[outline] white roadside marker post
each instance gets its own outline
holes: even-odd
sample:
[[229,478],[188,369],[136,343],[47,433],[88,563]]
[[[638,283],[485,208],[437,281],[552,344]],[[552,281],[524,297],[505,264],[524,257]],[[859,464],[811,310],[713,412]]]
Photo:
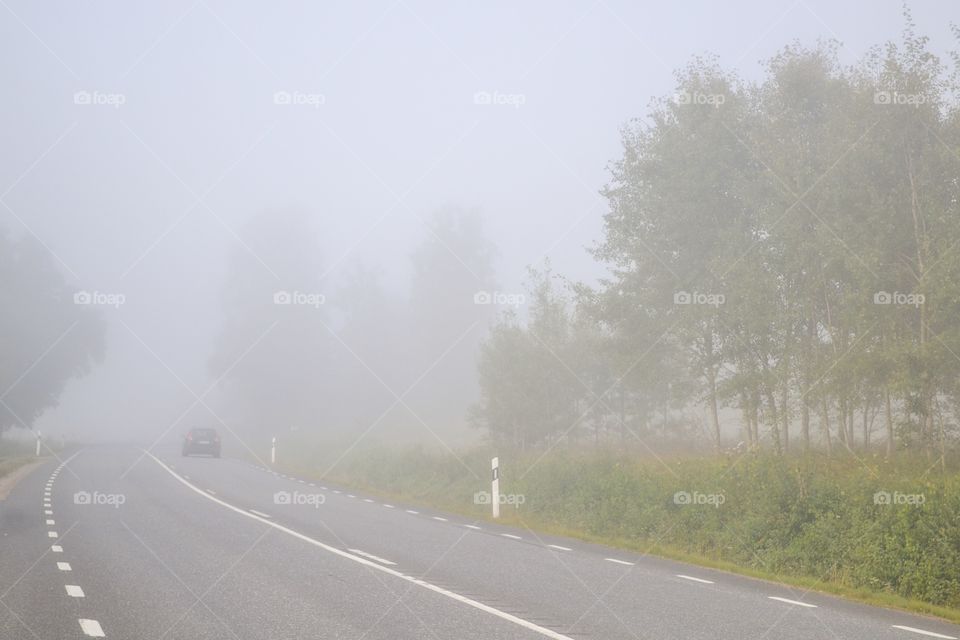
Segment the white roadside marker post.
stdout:
[[271,461],[271,465],[276,463],[276,437],[272,437],[270,457]]
[[39,457],[41,452],[41,432],[37,430],[36,443],[36,457]]
[[492,474],[492,487],[491,494],[492,514],[494,518],[500,518],[499,483],[499,457],[494,457],[491,462]]

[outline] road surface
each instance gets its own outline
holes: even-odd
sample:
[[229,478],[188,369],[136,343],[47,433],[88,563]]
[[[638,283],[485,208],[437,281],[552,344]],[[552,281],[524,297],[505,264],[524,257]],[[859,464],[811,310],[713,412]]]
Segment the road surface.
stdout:
[[857,604],[824,595],[675,562],[397,504],[330,486],[317,486],[235,459],[181,458],[174,449],[86,447],[61,460],[49,460],[20,481],[0,507],[0,639],[53,640],[95,637],[123,639],[367,639],[371,640],[622,639],[870,639],[960,638],[960,627],[929,618]]

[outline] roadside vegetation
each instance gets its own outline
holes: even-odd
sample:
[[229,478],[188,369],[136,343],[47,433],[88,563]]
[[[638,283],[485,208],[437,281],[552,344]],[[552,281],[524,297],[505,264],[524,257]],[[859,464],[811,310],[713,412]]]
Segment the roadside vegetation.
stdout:
[[[945,476],[938,463],[932,467],[924,456],[905,455],[890,463],[881,452],[846,458],[815,454],[780,457],[767,453],[712,456],[677,455],[657,460],[638,451],[578,451],[559,449],[547,452],[501,453],[502,521],[541,532],[554,533],[794,584],[802,588],[836,593],[887,606],[925,612],[960,622],[960,480],[955,459],[949,462]],[[453,454],[414,449],[379,448],[350,454],[329,470],[336,459],[326,447],[301,446],[284,468],[398,500],[459,513],[478,519],[489,518],[491,509],[482,492],[490,492],[490,450],[479,449]]]
[[945,61],[932,53],[906,10],[903,39],[874,47],[855,65],[840,64],[837,43],[787,46],[767,62],[762,78],[749,82],[710,59],[697,58],[678,72],[675,94],[652,101],[648,114],[623,128],[623,152],[611,165],[604,238],[591,250],[611,275],[597,284],[571,283],[547,264],[531,270],[524,309],[500,315],[479,348],[479,398],[468,415],[488,446],[463,453],[365,449],[338,460],[327,449],[304,446],[283,463],[291,469],[404,500],[485,518],[490,508],[477,493],[489,490],[490,456],[501,456],[506,522],[674,557],[960,620],[960,249],[960,54]]

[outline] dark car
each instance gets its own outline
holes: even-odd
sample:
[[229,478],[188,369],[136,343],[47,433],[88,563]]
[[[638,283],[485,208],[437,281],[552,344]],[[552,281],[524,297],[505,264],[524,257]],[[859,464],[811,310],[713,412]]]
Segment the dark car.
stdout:
[[182,450],[182,455],[186,456],[194,454],[208,454],[219,459],[221,451],[221,443],[219,435],[215,429],[209,428],[194,428],[188,431],[184,439]]

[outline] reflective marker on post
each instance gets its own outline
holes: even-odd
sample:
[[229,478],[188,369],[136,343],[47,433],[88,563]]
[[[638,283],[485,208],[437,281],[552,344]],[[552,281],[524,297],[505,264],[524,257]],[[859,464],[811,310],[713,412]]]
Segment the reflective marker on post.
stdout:
[[499,518],[500,514],[499,485],[499,457],[494,457],[491,462],[492,474],[492,489],[491,494],[492,512],[493,518]]
[[271,453],[270,456],[271,460],[271,464],[275,464],[276,460],[276,437],[272,437]]
[[36,457],[39,457],[41,452],[41,435],[40,431],[37,431],[36,444]]

